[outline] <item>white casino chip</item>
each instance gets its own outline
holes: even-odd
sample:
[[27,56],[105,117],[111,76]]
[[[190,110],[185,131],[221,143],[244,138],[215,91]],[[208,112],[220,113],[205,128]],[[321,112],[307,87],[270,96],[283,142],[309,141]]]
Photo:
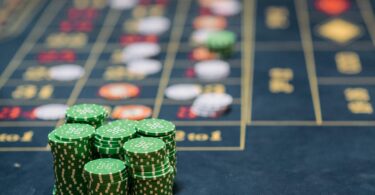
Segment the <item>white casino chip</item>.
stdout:
[[195,72],[198,77],[199,78],[206,81],[218,81],[224,79],[228,77],[230,73],[230,66],[227,62],[220,60],[205,60],[207,61],[202,61],[195,64],[194,69]]
[[165,95],[170,99],[183,101],[186,100],[190,100],[196,98],[200,93],[201,95],[202,90],[200,86],[195,84],[176,84],[168,87],[165,91]]
[[50,68],[48,73],[50,78],[54,80],[63,81],[70,81],[79,79],[83,76],[85,72],[84,68],[79,65],[71,64],[61,64],[63,65],[54,66]]
[[122,52],[122,60],[124,63],[129,62],[133,60],[146,58],[153,57],[159,54],[161,50],[160,46],[159,45],[155,43],[143,42],[137,42],[139,43],[134,43],[130,44],[123,49]]
[[231,95],[223,93],[207,93],[200,95],[196,98],[191,107],[191,111],[198,116],[203,117],[217,117],[224,113],[230,106],[233,102],[233,99]]
[[111,0],[109,1],[109,5],[112,9],[123,10],[130,9],[134,7],[138,4],[138,0]]
[[68,107],[67,105],[61,104],[47,104],[38,107],[33,110],[33,113],[36,118],[44,120],[56,120],[61,119],[65,117],[65,113]]
[[193,43],[197,45],[201,45],[206,44],[208,38],[211,33],[216,31],[218,30],[212,29],[198,29],[200,30],[196,30],[192,33],[191,38],[191,40]]
[[151,59],[136,59],[138,60],[133,60],[128,63],[127,62],[127,67],[128,71],[136,74],[145,75],[145,76],[158,73],[162,69],[162,65],[160,61]]
[[169,19],[165,17],[155,16],[149,16],[151,17],[147,17],[140,19],[140,21],[138,23],[138,33],[145,35],[155,35],[153,34],[159,35],[167,31],[170,27],[170,21]]
[[214,14],[224,16],[232,16],[237,14],[240,13],[242,4],[237,0],[216,0],[215,3],[210,4],[210,9]]

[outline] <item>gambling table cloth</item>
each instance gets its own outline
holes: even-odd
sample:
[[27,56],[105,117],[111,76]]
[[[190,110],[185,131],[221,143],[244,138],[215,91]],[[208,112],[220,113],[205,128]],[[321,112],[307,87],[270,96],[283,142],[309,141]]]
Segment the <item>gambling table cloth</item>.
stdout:
[[[178,151],[177,176],[174,187],[174,194],[375,194],[375,125],[373,105],[375,97],[375,0],[220,0],[213,1],[173,0],[106,1],[102,0],[38,0],[10,1],[0,1],[0,194],[40,195],[51,194],[54,183],[52,156],[47,141],[47,134],[64,122],[65,107],[76,104],[89,103],[104,105],[110,112],[111,119],[121,118],[126,105],[131,107],[130,115],[137,119],[150,117],[171,120],[177,126],[176,139]],[[192,112],[193,94],[173,91],[165,93],[168,88],[177,84],[194,84],[204,93],[220,93],[229,94],[233,101],[220,114],[203,116]],[[203,72],[203,78],[196,69],[198,63],[221,58],[201,43],[211,36],[203,33],[217,30],[225,30],[235,34],[235,42],[229,56],[219,60],[230,66],[230,73],[224,69]],[[139,55],[150,55],[152,60],[131,66],[124,58],[124,52],[131,44],[143,42],[141,49],[132,50],[126,59]],[[126,98],[118,98],[110,85],[120,83],[127,91]],[[204,77],[220,71],[224,74],[215,82]],[[140,70],[148,74],[136,74]]]

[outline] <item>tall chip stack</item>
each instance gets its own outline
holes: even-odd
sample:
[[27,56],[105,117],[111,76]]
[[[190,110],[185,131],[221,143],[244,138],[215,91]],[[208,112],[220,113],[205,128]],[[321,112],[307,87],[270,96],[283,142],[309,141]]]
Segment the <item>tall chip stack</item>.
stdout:
[[146,195],[150,194],[167,195],[173,195],[174,168],[169,163],[168,153],[166,148],[166,144],[160,139],[149,137],[141,137],[127,141],[123,146],[125,154],[125,162],[129,169],[131,180],[131,186],[130,193],[133,195]]
[[100,158],[114,158],[124,160],[123,150],[122,147],[125,142],[137,136],[136,131],[136,127],[137,121],[127,120],[118,120],[109,123],[100,127],[96,131],[94,141],[94,146]]
[[102,106],[94,104],[79,104],[68,108],[66,112],[66,122],[69,123],[83,123],[91,125],[97,128],[103,125],[108,117],[108,113],[106,109]]
[[86,188],[83,176],[83,168],[84,164],[92,160],[91,140],[95,131],[94,127],[86,124],[64,124],[51,132],[48,136],[48,142],[53,156],[55,181],[55,186],[54,193],[58,195],[86,195]]
[[128,186],[128,175],[126,167],[123,161],[117,159],[107,158],[103,158],[88,162],[84,167],[84,174],[86,182],[87,195],[102,195],[106,194],[110,195],[127,195],[129,191]]
[[145,119],[138,122],[137,127],[136,125],[137,132],[140,136],[147,137],[151,137],[158,138],[165,142],[166,146],[167,153],[170,163],[172,166],[174,170],[174,174],[178,173],[177,172],[176,165],[177,165],[176,144],[175,139],[176,133],[176,129],[174,124],[168,121],[161,119],[156,119],[152,118],[154,119]]

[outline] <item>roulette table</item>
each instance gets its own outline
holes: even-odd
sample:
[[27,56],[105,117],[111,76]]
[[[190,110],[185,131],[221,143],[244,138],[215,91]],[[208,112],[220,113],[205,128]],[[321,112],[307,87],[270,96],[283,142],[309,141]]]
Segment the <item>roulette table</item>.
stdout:
[[[373,105],[375,97],[375,0],[253,0],[219,1],[173,0],[106,1],[102,0],[36,0],[12,1],[0,0],[0,193],[5,195],[16,194],[28,195],[51,194],[54,182],[52,156],[47,143],[47,134],[64,122],[64,112],[67,106],[84,103],[104,104],[111,112],[111,118],[121,118],[125,106],[137,107],[129,114],[137,119],[146,117],[162,118],[173,122],[177,126],[176,139],[178,151],[177,176],[174,187],[174,194],[375,194],[375,118]],[[206,79],[207,71],[202,76],[195,70],[198,62],[221,58],[202,44],[207,37],[194,34],[206,27],[229,31],[236,36],[232,51],[221,60],[229,64],[230,74],[227,70],[222,78],[214,80]],[[193,99],[182,91],[166,95],[165,91],[171,86],[177,84],[193,84],[205,93],[225,93],[232,97],[231,105],[218,115],[203,116],[192,111]],[[150,55],[153,61],[143,62],[148,68],[136,64],[131,72],[128,60],[135,55]],[[124,52],[132,43],[146,43],[131,55],[124,57]],[[111,84],[117,84],[129,91],[125,94],[111,92]]]

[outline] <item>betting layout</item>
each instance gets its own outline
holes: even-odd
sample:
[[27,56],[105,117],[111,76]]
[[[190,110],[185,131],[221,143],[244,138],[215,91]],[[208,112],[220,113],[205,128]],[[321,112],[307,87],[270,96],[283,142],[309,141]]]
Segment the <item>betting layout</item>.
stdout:
[[[252,115],[250,121],[255,125],[276,125],[283,121],[283,125],[305,125],[354,126],[359,124],[371,125],[374,118],[373,111],[373,92],[372,77],[374,70],[371,65],[371,53],[374,49],[372,23],[374,17],[373,12],[373,6],[370,1],[328,0],[318,0],[314,1],[287,1],[274,3],[257,1],[257,17],[265,16],[265,22],[257,22],[255,32],[254,76],[252,84],[254,92],[252,96]],[[268,78],[268,82],[264,82],[264,78]]]
[[215,4],[195,1],[168,1],[164,0],[116,1],[92,0],[94,1],[53,1],[49,3],[17,52],[9,61],[9,65],[4,71],[0,85],[3,102],[1,109],[1,131],[0,142],[2,151],[38,151],[49,150],[46,146],[47,133],[57,125],[61,125],[68,105],[84,103],[95,103],[105,105],[109,111],[112,119],[129,119],[138,120],[150,117],[156,117],[172,120],[178,127],[176,138],[180,145],[181,150],[198,150],[228,148],[240,148],[240,136],[246,125],[242,123],[241,102],[241,53],[238,43],[242,38],[238,22],[241,18],[241,1],[219,1]]

